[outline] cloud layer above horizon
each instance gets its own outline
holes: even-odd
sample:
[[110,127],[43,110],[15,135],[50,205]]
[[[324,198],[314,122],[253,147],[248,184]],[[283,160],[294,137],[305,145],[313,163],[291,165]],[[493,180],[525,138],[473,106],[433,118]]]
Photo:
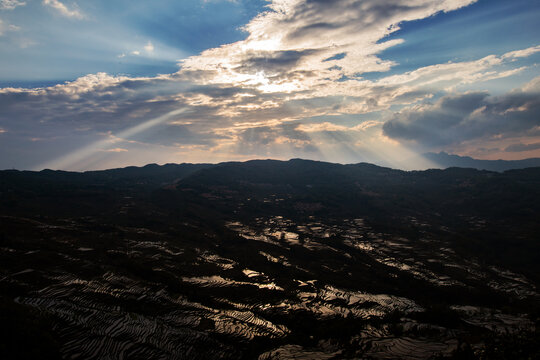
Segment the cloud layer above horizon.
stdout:
[[[180,6],[169,0],[159,0],[151,9],[142,1],[83,4],[58,0],[28,1],[0,0],[0,44],[3,53],[11,52],[0,82],[0,168],[51,168],[79,170],[171,162],[213,162],[259,158],[287,159],[297,157],[347,163],[365,161],[401,168],[422,168],[432,165],[418,155],[428,151],[444,151],[486,159],[540,157],[540,57],[539,30],[534,19],[540,14],[540,6],[526,1],[448,0],[274,0],[266,2],[230,1],[187,1]],[[30,21],[35,17],[44,17],[45,34],[36,34]],[[519,31],[508,30],[517,19],[521,23]],[[222,29],[210,26],[212,13]],[[58,61],[68,64],[62,69]]]

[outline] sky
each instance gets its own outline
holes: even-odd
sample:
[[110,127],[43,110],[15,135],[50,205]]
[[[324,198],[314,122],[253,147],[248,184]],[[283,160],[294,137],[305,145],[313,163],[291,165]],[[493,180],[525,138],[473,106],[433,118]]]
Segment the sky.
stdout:
[[30,169],[94,170],[152,163],[211,163],[271,158],[278,159],[302,158],[343,163],[369,162],[400,169],[421,169],[434,166],[421,154],[440,151],[482,159],[520,159],[540,156],[540,0],[153,0],[104,0],[82,1],[60,0],[0,0],[0,169]]

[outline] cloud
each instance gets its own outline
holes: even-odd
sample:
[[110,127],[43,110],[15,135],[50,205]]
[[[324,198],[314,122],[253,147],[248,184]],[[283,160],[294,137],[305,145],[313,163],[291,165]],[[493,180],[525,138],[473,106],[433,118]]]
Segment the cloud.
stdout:
[[540,149],[540,142],[536,142],[538,143],[522,144],[524,143],[513,144],[505,148],[504,151],[509,152],[519,152],[535,150]]
[[311,157],[319,152],[317,148],[306,133],[297,129],[295,124],[285,124],[286,125],[252,127],[241,130],[234,136],[233,147],[232,151],[239,154],[255,157],[272,157],[281,158],[293,156]]
[[62,15],[69,18],[80,19],[84,19],[86,16],[77,9],[71,9],[69,8],[63,3],[58,0],[43,0],[43,4],[57,11]]
[[154,44],[153,46],[152,42],[148,41],[148,43],[144,46],[144,50],[149,53],[152,53],[154,50]]
[[471,92],[444,96],[434,104],[420,105],[408,108],[396,113],[384,124],[383,128],[385,135],[398,140],[412,141],[432,147],[459,144],[468,140],[495,137],[500,139],[525,133],[540,125],[540,79],[536,78],[520,89],[515,90],[501,96],[491,96],[486,92]]
[[202,145],[210,147],[216,144],[216,140],[221,139],[228,138],[227,136],[219,135],[211,131],[209,132],[199,132],[196,125],[188,124],[178,124],[168,122],[160,126],[159,126],[131,137],[133,139],[140,142],[156,144],[167,146],[198,145]]
[[0,134],[8,132],[4,129],[2,128],[0,128],[0,129]]
[[[17,88],[6,88],[0,89],[0,124],[13,123],[15,127],[20,128],[24,127],[30,130],[35,126],[59,126],[63,124],[68,132],[81,127],[86,127],[99,131],[106,131],[124,127],[138,120],[169,112],[173,109],[175,104],[180,107],[181,103],[165,96],[161,99],[157,98],[169,92],[174,93],[178,91],[179,84],[175,84],[175,90],[165,79],[155,78],[131,78],[124,76],[112,76],[102,73],[88,75],[71,82],[44,88],[29,89]],[[73,121],[68,119],[78,119]]]
[[373,81],[362,79],[362,73],[388,71],[395,63],[377,57],[380,52],[403,41],[398,39],[384,41],[385,37],[398,30],[400,22],[426,18],[442,11],[451,11],[471,4],[476,1],[417,1],[413,4],[409,1],[375,1],[339,0],[331,2],[318,0],[304,1],[291,1],[273,0],[268,6],[268,10],[259,15],[244,27],[249,36],[244,40],[205,51],[198,55],[183,60],[178,75],[184,79],[207,85],[234,87],[275,94],[275,103],[280,104],[280,99],[297,100],[321,99],[318,103],[322,114],[356,114],[382,110],[400,104],[407,105],[433,96],[434,89],[451,92],[456,86],[508,77],[524,71],[525,67],[504,70],[504,66],[520,56],[531,56],[535,51],[535,47],[499,56],[492,55],[472,61],[436,64],[405,73],[386,77]]
[[7,32],[13,32],[21,30],[19,26],[4,23],[2,19],[0,19],[0,36],[5,36],[3,35]]
[[[479,80],[496,76],[490,68],[504,63],[503,56],[491,56],[474,61],[426,67],[397,76],[393,75],[375,81],[361,80],[341,83],[331,84],[317,91],[278,92],[266,91],[247,81],[242,84],[205,84],[205,80],[197,81],[192,74],[179,73],[154,77],[131,78],[126,76],[113,76],[103,73],[84,76],[74,81],[49,87],[32,89],[10,88],[0,89],[0,125],[10,129],[10,134],[24,138],[72,137],[80,133],[99,138],[99,134],[110,132],[115,135],[180,108],[185,108],[189,112],[169,119],[136,135],[121,137],[125,140],[136,140],[140,144],[169,147],[164,151],[191,146],[214,157],[220,150],[222,154],[249,156],[270,156],[272,152],[285,158],[289,155],[315,157],[327,143],[344,148],[352,160],[357,143],[367,141],[363,132],[369,131],[379,141],[386,141],[378,135],[381,127],[381,121],[349,120],[348,124],[334,124],[333,117],[384,110],[395,104],[410,104],[429,97],[434,92],[430,85],[438,77],[446,77],[446,83],[452,86],[467,81],[476,74]],[[524,95],[539,87],[540,79],[535,79],[521,89]],[[309,118],[326,116],[329,120],[314,122]],[[457,107],[448,98],[444,103],[446,108]],[[480,102],[492,98],[479,92]],[[338,155],[326,159],[338,160]],[[393,133],[390,138],[399,139]]]
[[296,129],[307,133],[314,132],[343,131],[347,131],[350,129],[346,127],[341,125],[337,125],[333,123],[327,122],[322,122],[324,123],[306,124],[300,124]]
[[18,0],[0,0],[0,9],[3,10],[12,10],[20,6],[25,6],[26,4],[26,2]]
[[[471,4],[474,0],[452,1],[405,0],[377,1],[338,0],[331,2],[321,0],[299,1],[273,0],[267,9],[245,26],[247,39],[205,51],[182,62],[179,71],[174,74],[134,78],[97,73],[55,86],[33,89],[11,88],[0,89],[0,125],[9,130],[14,139],[24,140],[38,137],[67,143],[64,153],[72,152],[80,155],[55,163],[59,167],[69,166],[97,152],[95,141],[104,149],[128,149],[131,156],[138,149],[154,149],[157,153],[166,154],[199,152],[208,158],[226,160],[239,157],[309,157],[338,161],[344,153],[349,161],[371,160],[360,155],[367,154],[376,158],[409,155],[397,142],[437,146],[470,141],[483,136],[502,136],[540,129],[539,124],[531,120],[540,82],[540,77],[516,91],[497,97],[485,92],[456,92],[462,86],[512,76],[527,68],[511,66],[515,60],[537,53],[538,46],[468,61],[437,64],[370,80],[363,77],[366,72],[389,70],[395,63],[379,58],[380,52],[402,41],[385,41],[385,37],[397,30],[403,21],[420,19]],[[145,55],[154,51],[154,43],[134,45],[135,50],[118,56]],[[447,94],[430,105],[426,100]],[[384,127],[379,119],[383,114],[387,120]],[[77,146],[82,146],[84,151],[77,153]],[[57,1],[46,0],[49,6]]]
[[538,52],[540,52],[540,45],[532,47],[526,49],[509,52],[504,55],[503,58],[510,58],[515,60],[519,58],[528,57]]
[[419,0],[413,3],[405,0],[382,1],[378,0],[336,0],[331,2],[321,0],[299,1],[272,0],[268,6],[268,10],[259,15],[243,28],[249,34],[245,40],[208,50],[199,55],[184,60],[181,64],[183,74],[191,74],[208,83],[250,84],[264,90],[273,92],[294,91],[322,88],[327,84],[344,77],[355,78],[366,72],[387,71],[395,64],[391,61],[381,59],[376,55],[386,49],[403,41],[399,40],[382,41],[386,36],[398,30],[401,22],[425,18],[442,11],[451,11],[475,2],[477,0],[443,0],[439,1]]
[[[150,41],[148,41],[146,45],[141,48],[143,49],[134,50],[129,53],[132,55],[137,56],[141,56],[143,53],[143,51],[147,53],[147,54],[151,54],[154,52],[155,48],[152,42]],[[121,54],[116,56],[119,58],[123,58],[127,55],[124,53]]]
[[[129,54],[136,56],[142,56],[144,52],[148,55],[154,53],[155,49],[155,48],[154,44],[150,41],[148,41],[145,45],[129,52]],[[126,57],[127,53],[122,53],[116,56],[119,58],[123,58]]]
[[124,152],[128,152],[128,150],[123,148],[111,148],[113,149],[102,150],[100,151],[106,152],[119,153]]

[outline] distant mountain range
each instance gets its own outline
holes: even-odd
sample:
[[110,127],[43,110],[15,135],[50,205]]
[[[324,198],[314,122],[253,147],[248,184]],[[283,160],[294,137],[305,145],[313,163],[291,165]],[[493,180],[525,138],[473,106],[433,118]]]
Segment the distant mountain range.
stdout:
[[540,158],[532,158],[520,160],[482,160],[476,159],[466,156],[461,156],[445,153],[447,152],[441,152],[439,153],[425,153],[424,157],[440,166],[442,168],[456,167],[467,168],[473,168],[483,170],[495,171],[499,172],[516,169],[521,169],[531,167],[540,167]]

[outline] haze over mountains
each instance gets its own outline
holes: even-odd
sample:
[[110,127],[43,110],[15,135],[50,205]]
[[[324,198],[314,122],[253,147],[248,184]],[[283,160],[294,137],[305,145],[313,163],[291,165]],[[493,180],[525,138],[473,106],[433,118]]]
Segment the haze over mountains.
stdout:
[[[382,161],[373,165],[405,170],[425,170],[431,168],[435,168],[444,169],[452,167],[471,168],[475,169],[502,172],[507,170],[520,169],[540,166],[540,158],[532,158],[517,160],[482,160],[473,158],[466,156],[461,156],[444,152],[435,153],[430,152],[411,158],[409,162],[402,162],[403,167],[401,168],[397,165],[388,164]],[[123,168],[118,168],[106,170],[96,170],[84,171],[88,174],[93,174],[99,177],[100,171],[105,171],[102,175],[106,172],[108,176],[113,178],[122,174],[127,175],[132,173],[141,175],[146,173],[152,177],[157,177],[163,174],[168,173],[173,174],[172,169],[178,164],[170,163],[163,168],[158,169],[156,164],[149,164],[143,167],[131,166]],[[198,169],[210,164],[204,164],[194,163],[184,167],[179,174],[182,174],[189,169]],[[55,170],[63,170],[61,169],[52,169]]]
[[482,170],[486,170],[502,172],[507,170],[527,168],[528,167],[536,167],[540,166],[540,158],[533,158],[518,160],[480,160],[469,157],[450,154],[443,152],[437,153],[427,153],[423,154],[424,157],[442,168],[454,167],[471,168]]
[[405,172],[364,163],[346,165],[294,159],[289,161],[262,160],[216,164],[171,164],[78,173],[46,170],[40,172],[0,171],[0,274],[2,337],[1,358],[39,358],[250,359],[390,359],[493,358],[503,352],[507,357],[538,356],[540,233],[540,167],[499,172],[457,168]]

